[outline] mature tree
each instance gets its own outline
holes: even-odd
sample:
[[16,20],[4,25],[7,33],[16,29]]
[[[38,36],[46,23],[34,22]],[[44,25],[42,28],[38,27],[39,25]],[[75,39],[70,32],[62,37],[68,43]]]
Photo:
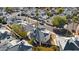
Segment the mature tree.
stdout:
[[36,14],[36,18],[38,18],[39,12],[38,14],[38,9],[37,7],[35,12]]
[[22,26],[15,24],[14,24],[11,26],[13,30],[23,38],[25,38],[27,36],[27,32],[23,30]]
[[0,18],[0,23],[5,24],[7,24],[5,20],[3,19],[5,18]]
[[64,8],[60,8],[60,7],[56,9],[56,13],[59,14],[61,14],[64,10]]
[[59,27],[59,28],[63,27],[66,23],[67,21],[65,16],[54,16],[52,20],[53,27],[54,26]]

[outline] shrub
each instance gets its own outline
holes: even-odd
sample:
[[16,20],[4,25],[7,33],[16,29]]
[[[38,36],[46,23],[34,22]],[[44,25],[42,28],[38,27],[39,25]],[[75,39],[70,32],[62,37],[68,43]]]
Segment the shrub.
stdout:
[[35,39],[36,38],[33,38],[28,41],[29,44],[33,44],[33,43]]
[[6,7],[5,10],[7,13],[12,13],[13,11],[14,10],[10,7]]
[[3,24],[7,24],[7,22],[3,20],[2,23]]
[[58,51],[60,49],[56,46],[49,47],[37,46],[39,47],[34,47],[32,48],[34,52],[35,51]]
[[0,18],[0,22],[1,24],[3,19],[1,18]]
[[73,16],[72,20],[74,21],[72,22],[77,22],[78,21],[78,17],[77,16]]
[[64,26],[65,25],[67,21],[65,16],[54,16],[52,20],[52,22],[53,26],[60,27],[60,28]]
[[47,8],[46,12],[47,16],[51,17],[50,16],[52,15],[49,8]]

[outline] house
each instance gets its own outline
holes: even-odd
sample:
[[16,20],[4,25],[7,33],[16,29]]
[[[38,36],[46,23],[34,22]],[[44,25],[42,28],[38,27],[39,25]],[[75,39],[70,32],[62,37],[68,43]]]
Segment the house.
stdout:
[[9,42],[13,39],[10,31],[8,29],[7,30],[5,26],[1,26],[0,31],[0,51],[2,51],[6,49],[8,42]]
[[0,28],[0,43],[3,44],[1,43],[7,42],[11,40],[12,40],[12,35],[10,31],[3,26]]
[[9,43],[13,44],[5,50],[8,51],[32,51],[32,45],[31,45],[26,41],[24,40],[17,42],[17,40],[12,40],[14,41]]
[[[38,16],[39,20],[45,20],[49,18],[50,16],[47,15],[47,10],[44,9],[46,8],[42,9],[39,9],[38,11],[39,15]],[[52,14],[51,10],[48,11]]]
[[56,36],[57,47],[58,45],[60,49],[60,51],[63,51],[65,46],[67,42],[71,37],[65,37],[57,35]]
[[79,38],[75,38],[68,40],[64,48],[64,50],[72,50],[76,51],[79,50]]
[[30,24],[26,23],[20,23],[20,24],[26,32],[31,31],[32,31],[34,27]]
[[7,21],[7,25],[8,24],[20,23],[22,22],[22,19],[18,17],[8,17],[6,21]]
[[74,29],[75,33],[78,25],[78,23],[70,23],[68,24],[67,24],[63,27],[66,29],[70,31],[71,33]]
[[59,46],[60,50],[60,51],[71,50],[79,50],[79,37],[68,37],[56,36],[57,38],[56,37],[57,41],[57,46]]
[[33,39],[34,38],[36,42],[37,44],[37,42],[40,43],[45,44],[49,41],[50,37],[50,32],[44,28],[35,28],[30,34],[30,38]]
[[20,41],[20,40],[13,37],[12,37],[11,33],[8,29],[7,30],[5,26],[1,26],[0,31],[0,51],[32,51],[32,45],[31,45],[26,41],[24,40]]
[[24,8],[25,12],[24,10],[24,14],[30,16],[31,17],[35,17],[36,16],[35,11],[37,10],[33,7],[34,8]]
[[79,23],[76,29],[76,34],[79,35]]
[[54,33],[60,36],[67,37],[72,37],[73,35],[69,30],[62,28],[54,28],[53,31]]
[[77,34],[75,35],[79,35],[79,24],[77,23],[71,23],[69,24],[64,26],[64,28],[70,31],[71,32]]
[[28,44],[28,42],[24,40],[21,41],[17,40],[13,40],[5,44],[0,46],[0,51],[32,51],[32,45]]

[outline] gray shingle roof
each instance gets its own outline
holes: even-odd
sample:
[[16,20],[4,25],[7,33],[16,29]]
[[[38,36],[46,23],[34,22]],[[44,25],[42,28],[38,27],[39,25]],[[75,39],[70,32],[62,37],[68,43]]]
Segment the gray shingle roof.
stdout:
[[68,40],[65,46],[64,50],[79,50],[79,41],[77,40],[73,41],[75,40]]
[[0,47],[0,51],[32,51],[32,46],[25,45],[21,43],[14,45],[14,46],[9,43],[7,44],[1,45]]
[[32,47],[31,46],[21,45],[17,44],[19,45],[16,45],[12,47],[7,49],[7,51],[32,51]]

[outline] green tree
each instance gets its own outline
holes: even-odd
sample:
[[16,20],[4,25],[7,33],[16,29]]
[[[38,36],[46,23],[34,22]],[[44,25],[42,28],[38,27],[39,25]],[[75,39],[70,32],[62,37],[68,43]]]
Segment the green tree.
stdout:
[[8,24],[7,23],[4,19],[5,18],[0,18],[0,23],[4,24]]
[[3,20],[2,23],[3,24],[7,24],[7,22]]
[[74,21],[72,22],[77,22],[78,21],[78,17],[77,16],[73,16],[72,20]]
[[47,17],[48,15],[50,18],[51,14],[50,9],[48,7],[46,10]]
[[60,28],[64,26],[65,25],[67,21],[65,16],[54,16],[52,20],[52,22],[53,26],[60,27]]
[[6,7],[5,10],[7,13],[12,13],[13,11],[14,10],[10,7]]
[[27,36],[27,32],[23,30],[22,26],[20,25],[14,24],[11,26],[13,30],[23,38],[25,38]]
[[36,8],[35,14],[36,12],[36,17],[38,17],[39,13],[38,12],[38,8]]
[[35,40],[35,38],[33,38],[28,41],[29,44],[33,44]]
[[1,24],[3,19],[1,18],[0,18],[0,22]]
[[57,14],[61,14],[64,10],[64,8],[57,8],[56,11]]

